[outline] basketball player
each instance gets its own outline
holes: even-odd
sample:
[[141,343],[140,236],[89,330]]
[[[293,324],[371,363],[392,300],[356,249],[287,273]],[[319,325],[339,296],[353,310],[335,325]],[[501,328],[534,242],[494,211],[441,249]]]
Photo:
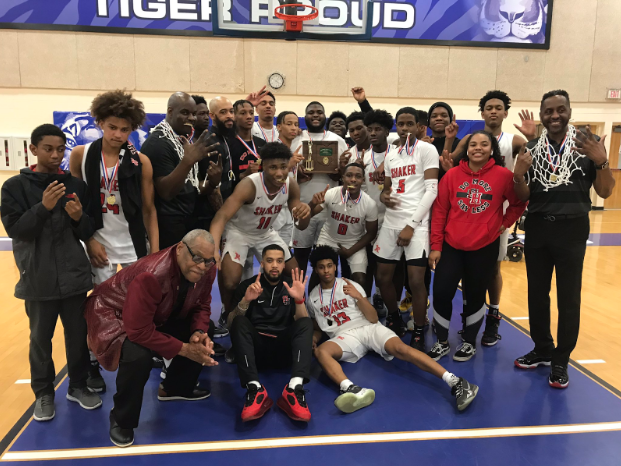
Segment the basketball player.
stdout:
[[201,134],[209,128],[209,111],[206,100],[203,96],[196,95],[192,95],[193,100],[195,101],[197,110],[196,115],[196,120],[194,123],[194,127],[195,131],[194,136],[194,140],[198,140]]
[[374,248],[378,263],[377,267],[376,280],[389,312],[386,324],[402,337],[405,333],[404,324],[399,313],[398,302],[393,283],[396,265],[405,252],[408,279],[412,296],[412,309],[415,322],[411,343],[414,348],[424,351],[424,328],[426,313],[427,292],[424,280],[429,249],[429,212],[437,194],[437,180],[439,169],[439,158],[432,145],[416,139],[412,134],[401,149],[392,148],[384,160],[385,174],[384,188],[379,199],[387,206],[384,221]]
[[264,92],[264,87],[258,94],[260,95],[260,99],[256,104],[256,109],[258,116],[258,121],[254,123],[252,130],[252,135],[268,142],[274,142],[278,141],[279,133],[274,124],[274,118],[276,110],[275,103],[275,96],[270,92]]
[[[350,137],[354,143],[351,147],[352,151],[350,152],[356,157],[354,158],[363,160],[362,153],[370,148],[371,145],[366,127],[364,123],[364,118],[365,114],[361,112],[352,112],[347,118],[346,123],[347,129]],[[345,166],[349,161],[349,157],[345,161]]]
[[347,116],[342,112],[337,110],[337,111],[332,112],[326,122],[326,129],[334,133],[343,138],[347,142],[349,147],[353,146],[353,140],[347,141],[347,127],[346,122]]
[[367,194],[360,189],[365,179],[365,168],[360,162],[356,161],[347,166],[343,178],[343,186],[334,187],[315,194],[309,205],[313,216],[318,214],[325,210],[327,214],[327,219],[322,228],[316,245],[328,245],[337,251],[341,259],[346,259],[352,274],[352,279],[364,287],[366,282],[366,272],[368,263],[366,248],[376,238],[378,229],[378,210],[375,201]]
[[[305,113],[305,119],[307,130],[294,140],[290,150],[295,153],[302,146],[304,141],[314,142],[321,141],[338,141],[338,153],[333,156],[338,157],[349,149],[341,137],[330,131],[324,129],[326,120],[324,107],[321,103],[314,101],[307,105]],[[301,270],[306,270],[311,249],[316,243],[322,225],[326,218],[326,214],[322,213],[311,218],[308,228],[303,230],[296,227],[293,231],[293,239],[294,255]],[[341,175],[337,173],[333,175],[306,173],[303,161],[299,166],[297,172],[297,177],[300,189],[300,200],[304,203],[310,203],[314,194],[323,190],[326,186],[335,187]]]
[[449,153],[454,152],[460,140],[456,137],[451,141],[447,141],[447,137],[446,130],[455,120],[452,108],[447,104],[443,102],[435,102],[430,108],[428,112],[428,126],[432,133],[429,141],[436,149],[438,155],[441,155],[445,149],[449,151]]
[[[427,130],[428,112],[421,110],[416,110],[417,124],[417,129],[416,138],[423,140],[427,135]],[[406,141],[401,141],[404,142]]]
[[[288,147],[290,148],[294,139],[299,135],[299,119],[296,113],[291,111],[284,111],[279,114],[277,118],[277,130],[279,134],[279,140]],[[300,161],[302,159],[300,155]]]
[[[525,251],[528,285],[529,316],[531,337],[535,345],[534,350],[515,360],[515,365],[525,370],[541,365],[552,366],[548,381],[550,386],[563,389],[568,386],[567,364],[578,339],[579,329],[583,265],[589,230],[589,212],[591,208],[590,190],[592,186],[600,197],[607,198],[612,194],[615,181],[610,169],[603,140],[598,141],[588,127],[586,135],[569,124],[572,113],[569,94],[561,89],[545,93],[541,101],[540,119],[545,129],[539,138],[528,143],[529,152],[519,154],[514,167],[514,190],[522,201],[529,201],[529,212],[526,219]],[[550,288],[554,269],[556,273],[558,308],[558,331],[556,348],[550,330]]]
[[[501,158],[504,162],[506,168],[513,172],[515,158],[527,141],[521,136],[503,132],[502,127],[503,121],[507,118],[511,103],[509,96],[503,91],[495,90],[489,92],[479,100],[479,110],[485,123],[484,130],[493,135],[497,139]],[[500,236],[500,242],[498,260],[495,266],[493,277],[488,288],[489,296],[489,309],[484,332],[481,341],[482,346],[494,346],[502,338],[498,333],[501,318],[499,311],[499,305],[502,289],[501,263],[506,255],[510,231],[508,227]],[[452,145],[452,141],[455,137],[459,128],[456,122],[447,129],[447,144]],[[466,151],[466,140],[470,134],[458,144],[455,152],[451,154],[451,159],[455,159],[460,154]],[[504,205],[505,212],[508,205],[508,200]],[[536,137],[536,133],[531,136]]]
[[285,252],[286,267],[284,272],[290,275],[292,269],[297,268],[297,262],[292,257],[286,244],[270,226],[285,204],[289,207],[294,219],[298,223],[297,228],[307,228],[310,218],[310,209],[307,204],[300,202],[299,186],[288,175],[289,171],[288,164],[292,153],[283,143],[266,143],[259,154],[261,158],[263,171],[245,177],[217,213],[211,225],[211,232],[217,245],[223,239],[222,256],[216,250],[216,257],[222,278],[222,285],[220,289],[223,306],[223,318],[226,319],[226,313],[230,312],[232,295],[242,278],[243,267],[250,250],[261,261],[262,250],[266,245],[276,244],[282,247]]
[[233,187],[237,186],[240,181],[251,174],[256,173],[260,170],[260,164],[259,151],[266,143],[264,139],[252,135],[252,130],[254,123],[254,107],[248,100],[238,100],[233,104],[236,133],[234,137],[226,138],[231,156],[231,166],[234,176]]
[[314,346],[318,343],[324,331],[330,339],[315,349],[315,354],[323,369],[332,380],[340,386],[340,395],[335,401],[336,407],[347,414],[370,405],[375,400],[375,392],[356,385],[346,377],[338,361],[355,363],[371,350],[382,356],[386,360],[392,360],[395,356],[399,359],[407,361],[445,381],[456,399],[457,408],[460,412],[469,406],[478,393],[478,387],[449,372],[423,353],[404,344],[394,332],[380,324],[375,309],[367,300],[362,286],[349,280],[336,277],[337,269],[337,254],[331,247],[319,246],[311,254],[311,264],[320,281],[319,285],[310,291],[307,303],[307,310],[316,323],[313,339]]

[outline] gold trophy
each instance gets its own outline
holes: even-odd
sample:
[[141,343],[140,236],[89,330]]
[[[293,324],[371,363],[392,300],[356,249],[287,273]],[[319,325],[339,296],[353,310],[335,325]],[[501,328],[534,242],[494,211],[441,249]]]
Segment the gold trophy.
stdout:
[[312,158],[312,140],[308,140],[308,156],[306,160],[305,161],[305,171],[309,172],[314,170],[314,164]]

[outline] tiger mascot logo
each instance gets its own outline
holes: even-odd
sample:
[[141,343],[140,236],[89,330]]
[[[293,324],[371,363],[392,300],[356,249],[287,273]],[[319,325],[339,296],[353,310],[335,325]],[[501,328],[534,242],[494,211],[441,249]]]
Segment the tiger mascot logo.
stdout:
[[547,0],[525,0],[481,0],[480,24],[486,34],[492,37],[492,41],[534,43],[543,43],[545,36],[545,26],[547,19]]

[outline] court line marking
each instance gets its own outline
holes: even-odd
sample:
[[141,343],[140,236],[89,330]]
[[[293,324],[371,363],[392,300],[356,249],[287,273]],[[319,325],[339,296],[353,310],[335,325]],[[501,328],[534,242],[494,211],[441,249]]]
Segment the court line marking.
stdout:
[[15,384],[29,384],[31,383],[31,379],[20,379],[16,380]]
[[300,437],[220,441],[132,446],[128,448],[104,447],[85,449],[8,452],[2,456],[1,461],[19,461],[76,459],[158,454],[168,454],[261,449],[353,444],[375,442],[395,442],[509,437],[520,436],[555,435],[617,431],[621,431],[621,422],[518,427],[485,428],[426,431],[379,433],[352,434]]
[[593,359],[589,360],[577,360],[576,362],[580,364],[599,364],[606,363],[606,361],[602,359]]
[[530,318],[528,317],[511,317],[512,320],[527,320]]

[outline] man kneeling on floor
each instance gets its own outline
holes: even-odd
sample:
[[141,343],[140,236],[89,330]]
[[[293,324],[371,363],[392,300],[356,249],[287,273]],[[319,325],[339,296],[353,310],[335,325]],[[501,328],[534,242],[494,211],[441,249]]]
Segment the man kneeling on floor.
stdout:
[[308,313],[314,318],[317,325],[313,338],[313,347],[320,341],[323,331],[331,338],[315,349],[315,355],[323,369],[334,382],[340,385],[340,395],[335,401],[336,407],[347,414],[370,405],[375,400],[375,392],[371,389],[362,388],[356,385],[346,377],[338,361],[355,363],[371,350],[379,354],[386,360],[391,360],[395,357],[413,364],[419,368],[436,376],[447,383],[456,399],[457,408],[461,411],[467,408],[477,395],[478,387],[449,372],[424,353],[417,350],[404,343],[393,331],[379,323],[376,310],[366,298],[364,290],[359,284],[337,277],[337,254],[332,248],[325,246],[317,246],[311,255],[310,261],[315,273],[319,276],[320,284],[308,293]]
[[240,380],[242,387],[247,389],[246,400],[241,415],[243,422],[261,418],[273,404],[265,388],[259,381],[258,368],[292,366],[290,381],[285,387],[277,404],[291,419],[307,422],[312,418],[305,399],[303,384],[308,383],[312,353],[313,325],[305,306],[305,288],[308,277],[303,280],[303,273],[296,268],[292,270],[292,278],[282,275],[285,265],[285,252],[279,245],[273,244],[263,248],[261,265],[263,272],[243,282],[238,286],[232,304],[236,306],[227,318]]
[[141,259],[98,286],[86,301],[85,316],[87,321],[89,346],[102,366],[109,371],[118,369],[114,407],[110,414],[110,439],[116,446],[125,447],[134,443],[134,429],[138,426],[144,390],[152,368],[152,350],[172,361],[165,379],[159,387],[158,400],[201,400],[210,396],[210,392],[196,386],[202,366],[218,365],[213,359],[213,343],[207,335],[211,312],[211,290],[216,274],[213,237],[206,230],[193,230],[186,234],[182,241],[177,244]]

